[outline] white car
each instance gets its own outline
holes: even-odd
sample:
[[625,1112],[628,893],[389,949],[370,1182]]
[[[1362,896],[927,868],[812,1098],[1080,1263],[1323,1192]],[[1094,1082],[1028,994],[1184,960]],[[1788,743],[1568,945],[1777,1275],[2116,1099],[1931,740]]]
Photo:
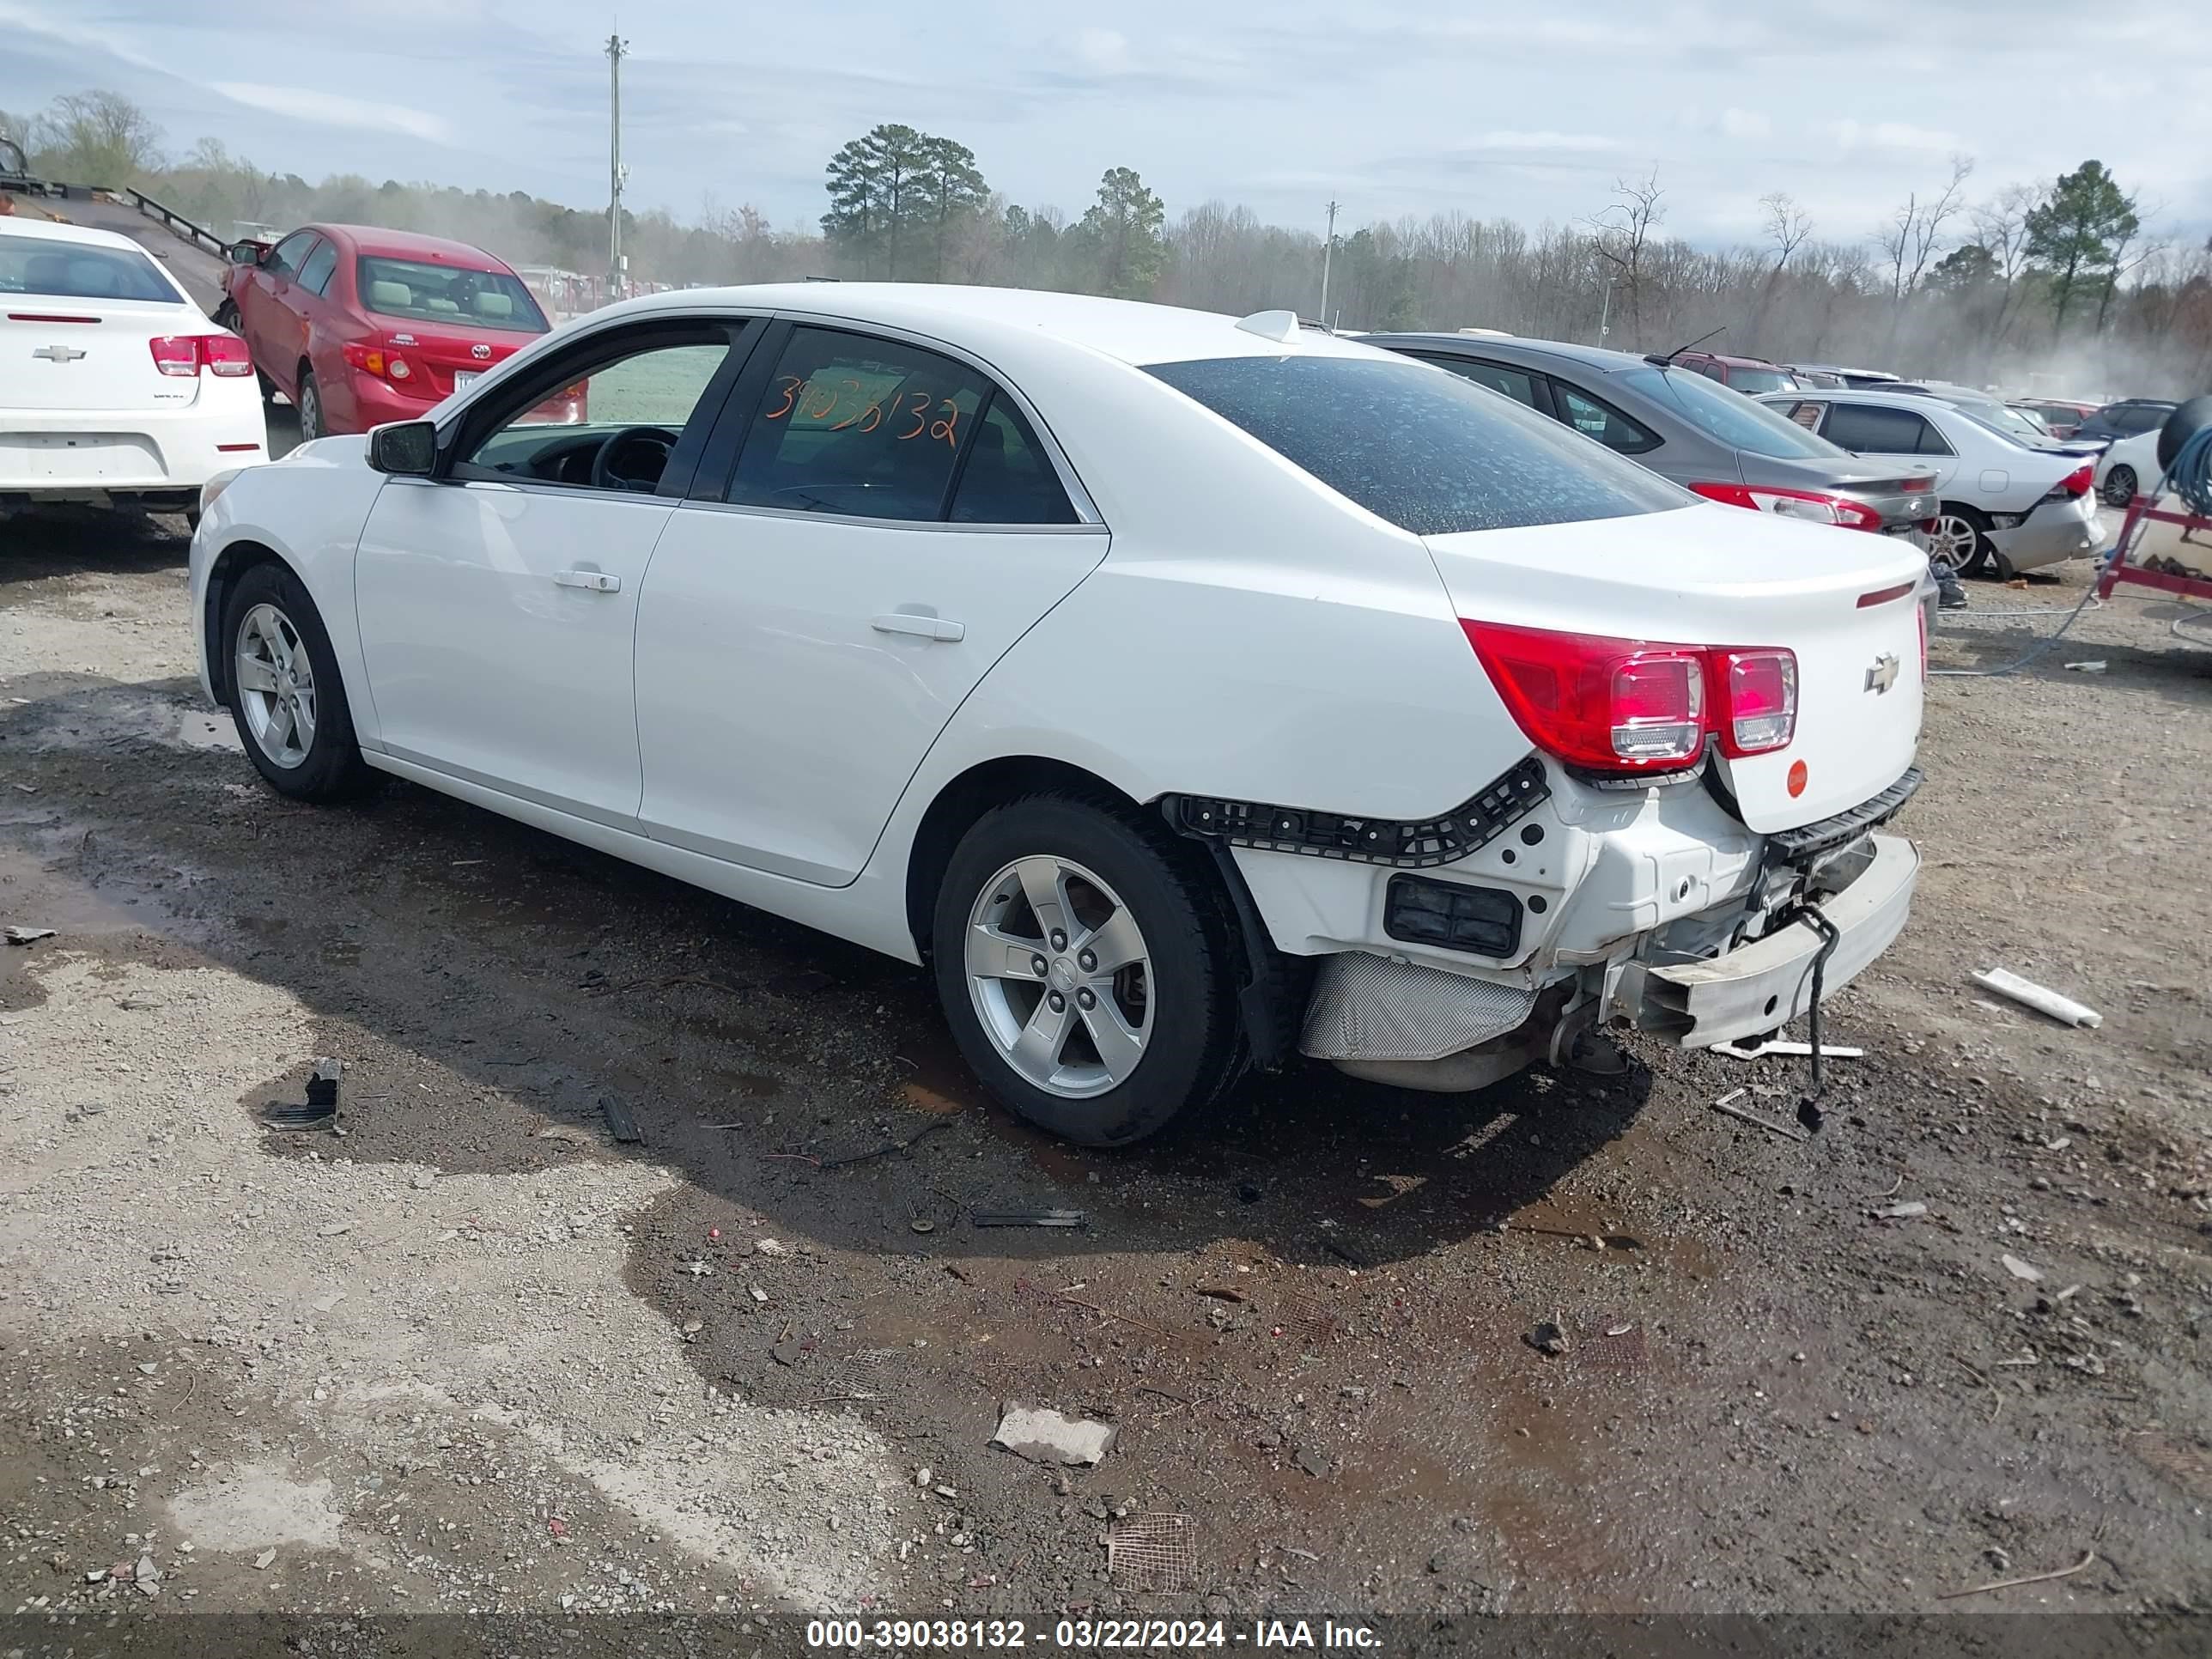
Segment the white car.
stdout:
[[0,220],[0,507],[49,501],[121,501],[155,510],[196,511],[199,489],[216,473],[265,459],[268,442],[262,403],[245,343],[210,321],[160,264],[126,237],[110,232],[16,216]]
[[2147,494],[2155,489],[2165,474],[2156,453],[2162,428],[2114,440],[2096,460],[2094,477],[2096,489],[2106,505],[2115,507],[2126,507],[2139,491]]
[[1940,512],[1928,539],[1929,551],[1966,575],[1988,568],[2002,578],[2092,553],[2103,536],[2092,489],[2095,462],[2087,450],[2042,447],[2017,439],[1938,397],[1874,390],[1835,390],[1770,393],[1761,399],[1846,450],[1869,456],[1908,458],[1936,466]]
[[[927,962],[965,1058],[1014,1111],[1079,1142],[1125,1144],[1298,1049],[1360,1075],[1429,1089],[1474,1088],[1623,1020],[1697,1046],[1771,1030],[1863,969],[1905,923],[1918,862],[1908,841],[1874,833],[1912,793],[1923,702],[1922,552],[1888,539],[1713,505],[1461,376],[1304,326],[1287,311],[1243,319],[1062,294],[845,283],[670,292],[599,311],[535,343],[422,420],[319,441],[210,488],[190,566],[205,689],[232,708],[252,764],[283,794],[325,801],[386,771],[912,963]],[[588,381],[589,424],[531,424],[550,390]]]

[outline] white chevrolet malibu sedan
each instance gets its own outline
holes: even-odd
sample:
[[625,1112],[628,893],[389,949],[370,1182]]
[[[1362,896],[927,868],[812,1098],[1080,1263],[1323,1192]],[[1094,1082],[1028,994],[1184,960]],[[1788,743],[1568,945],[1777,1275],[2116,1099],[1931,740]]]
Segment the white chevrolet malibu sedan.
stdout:
[[[1922,554],[1879,538],[1714,506],[1463,377],[1303,326],[1288,312],[1225,317],[1083,296],[927,286],[810,284],[666,294],[608,308],[535,343],[421,421],[319,441],[210,488],[190,566],[206,690],[231,708],[253,765],[286,795],[330,801],[387,772],[929,969],[964,1056],[1014,1112],[1085,1144],[1130,1143],[1220,1095],[1243,1069],[1310,1055],[1378,1082],[1472,1089],[1628,1024],[1696,1046],[1772,1031],[1862,970],[1904,925],[1918,864],[1908,841],[1875,832],[1911,794],[1923,703]],[[538,424],[549,396],[581,386],[586,423]]]

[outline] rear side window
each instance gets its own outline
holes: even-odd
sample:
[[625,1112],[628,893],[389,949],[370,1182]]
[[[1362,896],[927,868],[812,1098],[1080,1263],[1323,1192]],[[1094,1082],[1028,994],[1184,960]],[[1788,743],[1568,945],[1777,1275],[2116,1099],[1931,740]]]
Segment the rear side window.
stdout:
[[1605,401],[1562,381],[1553,381],[1560,418],[1580,432],[1621,454],[1635,455],[1656,448],[1662,441],[1657,434]]
[[2169,410],[2143,405],[2131,405],[2120,408],[2114,417],[2114,422],[2118,431],[2126,435],[2134,435],[2147,432],[2162,425]]
[[981,525],[1071,524],[1078,518],[1042,450],[1018,410],[994,392],[960,462],[949,515],[952,522]]
[[1352,357],[1243,356],[1150,365],[1150,373],[1233,423],[1326,485],[1394,525],[1421,536],[1629,516],[1688,505],[1693,498],[1659,477],[1581,441],[1552,420],[1420,362]]
[[1422,361],[1433,363],[1480,385],[1485,386],[1533,409],[1539,405],[1534,375],[1527,372],[1493,363],[1453,356],[1419,355]]
[[131,301],[177,303],[181,296],[147,255],[134,250],[93,246],[53,239],[0,234],[0,294],[24,294],[69,299]]
[[337,261],[337,250],[334,244],[325,239],[300,269],[297,276],[299,284],[319,296],[325,295]]
[[744,505],[907,521],[942,520],[956,466],[991,387],[979,370],[928,350],[883,338],[803,326],[792,331],[745,437],[726,499]]
[[1832,410],[1825,434],[1831,442],[1855,453],[1888,454],[1950,454],[1951,447],[1921,415],[1910,410],[1881,405],[1838,404]]

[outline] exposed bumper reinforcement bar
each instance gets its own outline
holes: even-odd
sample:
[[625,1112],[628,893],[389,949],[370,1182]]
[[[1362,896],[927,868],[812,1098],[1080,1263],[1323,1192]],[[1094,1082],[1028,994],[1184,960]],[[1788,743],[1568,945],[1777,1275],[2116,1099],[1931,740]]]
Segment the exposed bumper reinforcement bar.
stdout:
[[[1644,1011],[1636,1023],[1687,1047],[1704,1047],[1768,1032],[1808,1012],[1814,996],[1813,969],[1826,943],[1811,927],[1794,925],[1713,959],[1651,968],[1644,981]],[[1906,921],[1919,868],[1917,849],[1904,837],[1875,835],[1873,861],[1848,888],[1821,901],[1820,909],[1838,933],[1822,975],[1824,994],[1849,983],[1892,942]]]

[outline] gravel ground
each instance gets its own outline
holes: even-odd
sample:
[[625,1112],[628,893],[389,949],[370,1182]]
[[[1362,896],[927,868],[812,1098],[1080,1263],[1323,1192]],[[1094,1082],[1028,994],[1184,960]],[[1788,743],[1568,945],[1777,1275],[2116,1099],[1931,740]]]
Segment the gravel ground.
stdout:
[[[1423,1625],[1500,1613],[2098,1611],[2170,1620],[2212,1601],[2212,1398],[2204,1361],[2212,1235],[2212,900],[2203,878],[2212,659],[2132,599],[2093,614],[2027,672],[1933,686],[1923,793],[1904,821],[1928,860],[1913,927],[1833,1008],[1834,1040],[1861,1043],[1809,1141],[1712,1112],[1720,1096],[1787,1123],[1802,1082],[1789,1064],[1638,1048],[1625,1078],[1533,1073],[1465,1100],[1397,1094],[1309,1069],[1249,1085],[1208,1132],[1117,1156],[1058,1146],[988,1109],[957,1065],[920,975],[406,785],[340,811],[294,807],[263,787],[196,691],[175,526],[59,512],[0,522],[0,921],[58,931],[0,957],[0,1613],[69,1628],[198,1612],[711,1612],[1393,1613]],[[2080,597],[2081,564],[2017,589],[1973,583],[1977,615],[1938,635],[1938,667],[2002,665]],[[1118,1438],[1096,1469],[1048,1469],[988,1444],[1007,1401],[1111,1422]],[[1983,999],[1967,974],[2002,964],[2101,1008],[2102,1030],[2074,1031]],[[301,1097],[317,1055],[345,1061],[340,1134],[270,1131],[261,1108]],[[981,1230],[976,1212],[1079,1208],[1083,1231]],[[1952,1602],[1946,1591],[2074,1566],[2078,1572]],[[636,1144],[608,1136],[605,1098],[635,1117]]]

